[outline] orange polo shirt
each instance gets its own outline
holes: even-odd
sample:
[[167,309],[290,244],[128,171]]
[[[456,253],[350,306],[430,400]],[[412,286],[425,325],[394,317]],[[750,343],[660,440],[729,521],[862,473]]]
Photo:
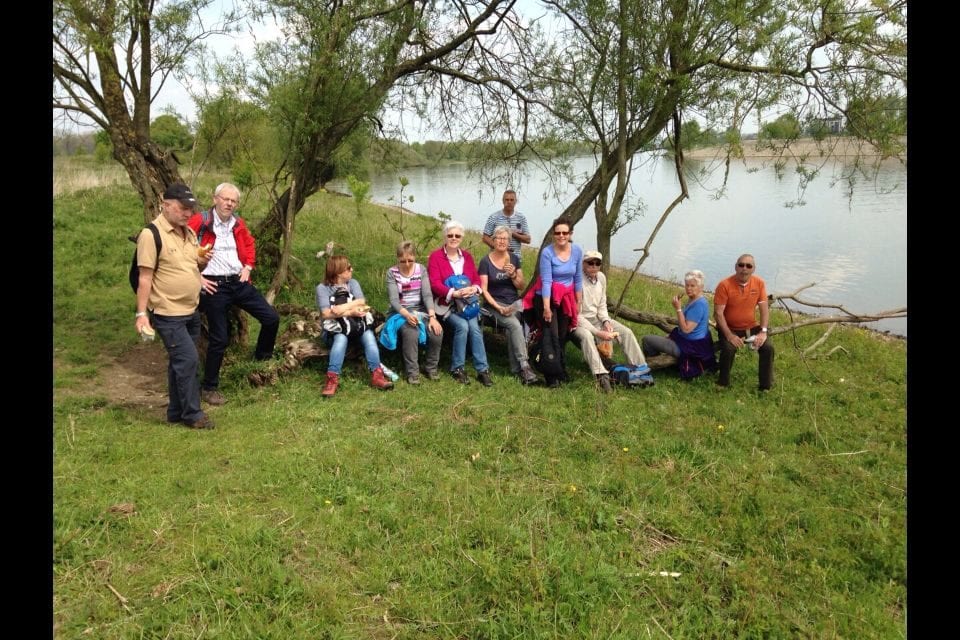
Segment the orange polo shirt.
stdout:
[[725,305],[724,314],[728,327],[732,330],[748,330],[756,325],[755,307],[760,303],[767,300],[767,294],[764,281],[759,277],[752,274],[746,284],[741,285],[734,274],[720,282],[716,288],[714,296],[714,306]]

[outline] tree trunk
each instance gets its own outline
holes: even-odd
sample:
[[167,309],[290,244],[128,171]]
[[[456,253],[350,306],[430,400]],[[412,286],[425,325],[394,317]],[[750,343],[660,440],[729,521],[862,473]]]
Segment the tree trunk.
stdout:
[[179,172],[177,162],[171,153],[165,153],[151,141],[144,143],[140,141],[130,142],[118,136],[111,136],[113,140],[113,155],[124,167],[134,188],[140,196],[143,203],[143,214],[144,224],[151,222],[159,214],[162,195],[168,185],[177,182],[183,182]]

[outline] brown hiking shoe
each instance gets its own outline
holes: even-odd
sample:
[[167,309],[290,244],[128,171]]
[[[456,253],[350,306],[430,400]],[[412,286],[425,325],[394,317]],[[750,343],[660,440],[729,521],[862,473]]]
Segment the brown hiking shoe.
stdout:
[[218,389],[212,389],[210,390],[202,390],[201,399],[208,404],[215,406],[219,406],[225,404],[227,400]]
[[327,379],[321,395],[328,398],[334,396],[339,386],[339,376],[337,373],[327,372]]
[[188,427],[194,429],[211,429],[215,428],[213,421],[205,414],[193,421],[183,421],[183,424]]
[[382,367],[379,367],[371,372],[371,386],[383,390],[388,390],[393,388],[394,386],[393,382],[387,379],[384,374]]

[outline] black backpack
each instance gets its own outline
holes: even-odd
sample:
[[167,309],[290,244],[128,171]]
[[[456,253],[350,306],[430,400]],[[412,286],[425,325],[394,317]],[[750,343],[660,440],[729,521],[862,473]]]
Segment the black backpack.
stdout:
[[[139,285],[139,267],[137,263],[137,249],[135,248],[133,254],[129,274],[129,281],[134,293],[137,293]],[[162,243],[160,233],[156,226],[152,222],[145,227],[151,230],[154,237],[158,261]],[[136,244],[138,240],[139,234],[129,237],[129,240]]]

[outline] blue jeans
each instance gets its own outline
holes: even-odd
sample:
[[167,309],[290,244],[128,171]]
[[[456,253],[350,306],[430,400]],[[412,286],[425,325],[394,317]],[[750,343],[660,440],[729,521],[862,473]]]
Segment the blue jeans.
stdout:
[[219,374],[229,338],[228,331],[228,317],[231,306],[236,305],[248,313],[262,324],[254,354],[255,359],[260,360],[268,359],[272,356],[279,325],[279,314],[250,282],[242,283],[238,281],[220,281],[214,294],[208,294],[201,289],[199,310],[206,315],[208,323],[209,341],[207,351],[202,385],[203,389],[211,390],[219,387]]
[[487,362],[482,332],[477,317],[467,320],[451,311],[444,322],[453,330],[452,343],[451,370],[463,368],[465,364],[467,343],[469,338],[474,367],[477,372],[487,371],[489,367]]
[[[327,332],[327,340],[331,345],[328,360],[328,372],[340,374],[347,350],[349,339],[345,334]],[[361,334],[359,339],[363,347],[366,361],[371,372],[377,369],[380,365],[380,358],[375,333],[371,328]]]
[[192,315],[182,316],[164,316],[151,314],[151,323],[160,337],[168,353],[168,395],[167,420],[171,422],[186,421],[193,422],[204,416],[200,403],[200,386],[198,376],[199,359],[196,343],[200,335],[200,313],[195,311]]

